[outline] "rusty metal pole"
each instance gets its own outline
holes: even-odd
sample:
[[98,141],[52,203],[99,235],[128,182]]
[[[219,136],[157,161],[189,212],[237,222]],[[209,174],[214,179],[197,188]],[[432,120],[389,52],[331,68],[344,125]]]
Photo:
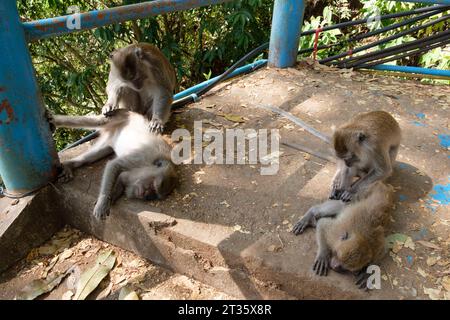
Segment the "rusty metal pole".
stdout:
[[0,174],[6,187],[7,193],[13,196],[18,196],[35,190],[45,185],[56,176],[59,162],[50,130],[45,117],[43,103],[37,83],[22,24],[17,10],[16,1],[9,0],[0,2],[0,42],[1,46],[0,61]]
[[275,0],[272,21],[269,52],[269,65],[280,68],[292,67],[295,64],[297,56],[299,41],[305,6],[304,0]]

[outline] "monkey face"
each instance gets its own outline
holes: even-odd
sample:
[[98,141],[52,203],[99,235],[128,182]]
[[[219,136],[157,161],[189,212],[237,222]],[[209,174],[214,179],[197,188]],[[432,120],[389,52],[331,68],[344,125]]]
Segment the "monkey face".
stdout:
[[335,132],[333,136],[333,142],[336,156],[344,161],[347,167],[352,167],[361,160],[361,154],[364,154],[363,147],[364,142],[366,139],[366,135],[361,132],[354,132],[347,129],[343,129]]
[[338,272],[347,271],[355,272],[360,270],[369,264],[372,259],[372,250],[367,240],[362,236],[355,234],[348,234],[346,231],[342,236],[336,247],[330,263],[332,269]]
[[139,66],[142,64],[141,59],[143,54],[139,47],[130,46],[118,50],[113,53],[110,57],[112,62],[114,66],[117,70],[120,77],[123,82],[127,83],[130,87],[136,91],[140,91],[144,87],[144,83],[147,77],[146,77],[145,73],[141,72]]
[[152,165],[153,166],[135,169],[128,173],[127,181],[132,182],[126,188],[126,193],[128,198],[140,199],[149,201],[152,200],[162,200],[170,194],[176,186],[178,179],[173,163],[169,160],[165,159],[156,159]]

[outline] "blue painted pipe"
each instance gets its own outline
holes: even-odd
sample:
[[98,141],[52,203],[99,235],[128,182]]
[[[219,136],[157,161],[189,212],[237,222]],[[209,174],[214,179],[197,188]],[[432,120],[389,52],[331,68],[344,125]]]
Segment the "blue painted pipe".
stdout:
[[[178,11],[232,1],[233,0],[157,0],[117,7],[109,9],[92,11],[91,12],[75,14],[22,23],[29,41],[33,41],[53,36],[91,29],[117,23],[145,18],[165,13]],[[80,23],[78,24],[78,17]]]
[[[187,89],[174,95],[174,100],[177,100],[194,94],[216,80],[216,79],[220,77],[221,76],[217,76]],[[267,63],[267,59],[261,59],[249,64],[248,64],[235,70],[226,77],[226,79],[228,79],[241,74],[249,72]]]
[[296,63],[300,35],[305,6],[304,0],[275,0],[273,12],[269,52],[269,65],[280,68],[283,68],[292,66]]
[[386,71],[395,71],[399,72],[412,73],[430,75],[434,75],[448,77],[449,77],[450,80],[450,70],[434,69],[406,66],[402,66],[392,65],[383,64],[375,66],[368,68],[371,69]]
[[0,173],[9,194],[18,195],[32,191],[46,184],[56,176],[59,162],[49,126],[45,118],[42,98],[37,83],[31,59],[20,20],[15,1],[0,1],[0,40],[1,48],[0,71]]
[[450,0],[391,0],[389,1],[404,2],[411,2],[420,3],[437,4],[450,4]]

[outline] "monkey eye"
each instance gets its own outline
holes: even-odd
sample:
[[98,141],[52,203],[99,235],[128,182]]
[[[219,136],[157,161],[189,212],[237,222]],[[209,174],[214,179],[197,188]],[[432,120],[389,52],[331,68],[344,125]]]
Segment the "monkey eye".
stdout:
[[344,234],[342,234],[341,239],[342,241],[347,240],[349,235],[348,236],[348,232],[344,232]]
[[162,159],[159,159],[155,160],[153,164],[157,167],[162,167],[164,164],[164,160]]
[[358,132],[358,141],[361,142],[365,141],[366,139],[366,135],[364,133],[360,132],[359,134]]

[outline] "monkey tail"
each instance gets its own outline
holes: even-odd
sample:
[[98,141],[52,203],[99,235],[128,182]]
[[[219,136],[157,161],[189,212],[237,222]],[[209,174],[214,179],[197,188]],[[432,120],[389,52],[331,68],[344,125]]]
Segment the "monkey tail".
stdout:
[[70,128],[93,129],[100,129],[108,125],[112,125],[121,123],[127,120],[131,112],[121,109],[116,109],[106,115],[95,115],[77,116],[55,115],[53,117],[53,122],[56,127]]
[[93,129],[97,129],[101,128],[105,123],[106,125],[105,117],[99,116],[74,116],[56,115],[53,117],[53,121],[56,127],[71,128]]

